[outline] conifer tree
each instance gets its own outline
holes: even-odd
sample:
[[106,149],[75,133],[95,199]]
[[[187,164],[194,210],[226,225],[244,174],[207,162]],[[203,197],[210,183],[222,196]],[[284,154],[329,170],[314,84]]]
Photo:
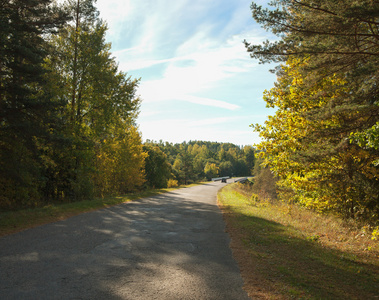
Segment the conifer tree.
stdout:
[[378,1],[368,0],[357,1],[353,0],[321,1],[317,2],[309,0],[300,1],[286,0],[276,0],[271,3],[274,9],[265,9],[254,2],[251,7],[254,19],[280,38],[276,41],[267,41],[261,45],[253,45],[246,42],[247,48],[253,58],[259,59],[262,63],[286,61],[290,56],[299,58],[307,59],[307,64],[302,66],[304,74],[312,72],[312,76],[307,75],[307,82],[303,89],[310,89],[326,76],[334,74],[343,74],[349,87],[349,92],[342,96],[330,100],[328,105],[308,113],[309,119],[326,119],[333,115],[343,115],[342,122],[340,126],[331,130],[320,129],[308,138],[315,139],[319,136],[339,136],[348,134],[348,140],[362,146],[379,150],[378,145],[375,141],[379,138],[379,101],[378,97],[379,75],[379,5]]
[[38,187],[42,185],[41,171],[43,167],[40,150],[41,146],[51,137],[51,125],[54,121],[54,110],[60,105],[52,100],[52,96],[44,92],[46,71],[43,67],[43,62],[48,52],[47,44],[43,38],[52,32],[66,21],[65,13],[51,5],[52,0],[9,0],[0,2],[0,18],[1,22],[0,33],[0,168],[0,183],[2,194],[0,201],[2,206],[14,207],[35,201],[38,196]]
[[146,143],[144,146],[144,151],[148,154],[145,163],[145,172],[147,184],[151,187],[156,188],[163,188],[167,187],[167,183],[171,176],[171,166],[167,160],[167,155],[157,146]]

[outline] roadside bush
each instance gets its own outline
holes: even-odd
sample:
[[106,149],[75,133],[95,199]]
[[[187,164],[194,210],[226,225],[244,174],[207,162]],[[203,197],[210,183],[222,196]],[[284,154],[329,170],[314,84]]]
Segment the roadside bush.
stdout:
[[170,179],[169,179],[167,183],[167,188],[173,188],[178,187],[178,180]]
[[277,195],[276,184],[278,180],[273,174],[271,170],[267,167],[260,169],[260,173],[256,175],[254,179],[254,184],[252,188],[253,193],[257,196],[260,201],[268,201],[272,202],[277,200]]

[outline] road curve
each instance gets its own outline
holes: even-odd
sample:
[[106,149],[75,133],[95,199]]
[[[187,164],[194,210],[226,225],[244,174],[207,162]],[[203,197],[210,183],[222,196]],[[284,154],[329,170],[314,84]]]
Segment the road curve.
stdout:
[[216,203],[216,193],[224,184],[216,182],[203,185],[187,188],[73,217],[66,220],[42,226],[0,238],[0,299],[131,299],[136,300],[165,299],[225,299],[229,300],[250,299],[242,289],[243,284],[237,264],[233,259],[221,213]]

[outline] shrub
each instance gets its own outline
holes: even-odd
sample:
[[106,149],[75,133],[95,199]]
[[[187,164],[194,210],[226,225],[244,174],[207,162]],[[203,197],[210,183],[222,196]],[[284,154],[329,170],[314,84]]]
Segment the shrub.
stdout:
[[266,200],[273,201],[277,199],[276,183],[278,179],[276,178],[268,167],[264,168],[262,168],[257,176],[255,176],[254,181],[253,191],[258,197],[260,201]]
[[177,180],[169,179],[167,183],[167,188],[173,188],[178,187],[178,182]]

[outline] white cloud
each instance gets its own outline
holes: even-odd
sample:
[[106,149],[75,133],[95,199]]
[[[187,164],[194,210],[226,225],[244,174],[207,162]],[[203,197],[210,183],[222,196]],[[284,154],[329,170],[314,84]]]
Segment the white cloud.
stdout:
[[140,86],[139,91],[144,102],[157,102],[173,100],[178,101],[183,101],[201,105],[221,108],[231,110],[235,110],[241,108],[238,105],[215,99],[208,98],[204,97],[199,97],[188,94],[189,88],[183,86],[182,81],[179,80],[177,85],[171,80],[164,79],[160,80],[142,82]]
[[118,25],[124,20],[131,17],[134,11],[133,8],[133,0],[97,0],[96,6],[101,13],[101,17],[107,21],[110,26],[110,30],[117,30]]
[[220,117],[216,118],[211,118],[207,119],[190,121],[188,122],[188,126],[193,127],[200,127],[214,125],[222,124],[226,124],[237,120],[239,118],[237,117]]
[[[108,24],[107,40],[112,43],[112,51],[121,70],[137,78],[142,77],[138,91],[143,101],[139,120],[143,138],[161,139],[173,142],[179,142],[190,139],[234,142],[238,144],[247,144],[242,140],[254,141],[256,135],[248,126],[252,121],[237,119],[238,114],[246,116],[251,111],[257,114],[261,112],[258,106],[252,107],[251,103],[261,101],[262,92],[268,86],[262,84],[264,76],[262,67],[257,68],[257,61],[252,60],[244,47],[243,40],[257,44],[268,38],[266,34],[252,21],[250,8],[251,0],[135,0],[96,0],[100,15]],[[221,129],[224,123],[228,123],[230,127]],[[204,118],[199,121],[199,111]]]
[[223,101],[206,97],[195,96],[212,88],[217,88],[217,84],[221,81],[251,70],[258,64],[250,59],[246,52],[240,35],[235,35],[224,41],[219,41],[210,37],[205,31],[194,35],[176,49],[176,56],[167,59],[145,60],[130,62],[129,68],[145,68],[164,63],[167,64],[163,75],[160,79],[147,81],[142,81],[139,91],[145,102],[153,102],[169,100],[187,101],[188,102],[233,110],[239,108],[239,106],[231,103],[234,99],[227,101]]
[[158,111],[148,111],[144,110],[139,113],[139,117],[140,119],[143,118],[148,118],[162,114],[164,112]]
[[228,128],[213,126],[214,125],[220,124],[228,122],[228,119],[219,118],[221,119],[216,119],[204,120],[203,125],[200,120],[197,127],[195,125],[195,121],[188,119],[172,119],[156,121],[148,121],[141,124],[140,129],[144,140],[148,139],[157,141],[161,139],[164,141],[169,141],[175,143],[180,143],[184,141],[195,140],[213,141],[222,142],[230,142],[239,145],[243,145],[259,143],[259,138],[258,133],[253,132],[253,130],[247,128],[247,130],[235,129],[232,127]]
[[238,107],[240,106],[234,104],[223,101],[207,98],[203,97],[199,97],[188,95],[182,95],[180,100],[189,101],[187,102],[208,106],[222,108],[230,110],[235,110],[241,107]]

